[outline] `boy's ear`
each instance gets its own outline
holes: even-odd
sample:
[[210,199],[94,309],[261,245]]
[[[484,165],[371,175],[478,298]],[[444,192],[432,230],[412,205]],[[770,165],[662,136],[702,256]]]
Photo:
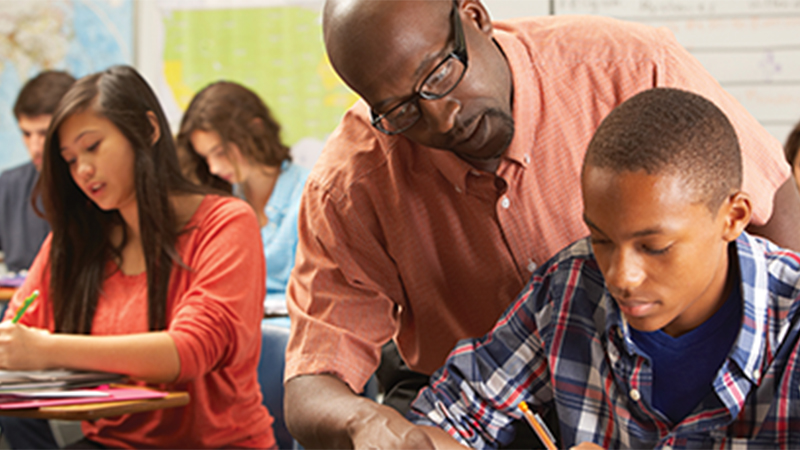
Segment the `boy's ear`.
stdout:
[[722,209],[725,215],[725,225],[723,233],[723,238],[728,242],[735,240],[745,229],[749,224],[752,214],[752,207],[749,197],[746,193],[740,191],[729,196],[722,205]]
[[151,140],[151,145],[155,145],[160,138],[161,131],[159,125],[158,120],[155,114],[151,111],[147,111],[146,114],[153,128],[153,134]]

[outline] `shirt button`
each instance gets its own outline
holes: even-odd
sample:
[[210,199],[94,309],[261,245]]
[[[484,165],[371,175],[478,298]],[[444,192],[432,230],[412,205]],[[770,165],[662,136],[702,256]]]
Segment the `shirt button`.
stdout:
[[630,398],[634,401],[637,402],[639,401],[641,397],[640,392],[636,389],[631,389],[629,393]]
[[529,164],[530,162],[530,157],[529,155],[525,155],[523,158],[523,160],[525,164]]
[[753,377],[757,382],[761,377],[761,373],[759,369],[755,369],[753,372]]
[[504,197],[501,202],[501,206],[505,209],[508,209],[510,205],[510,200],[506,197]]
[[529,259],[529,263],[527,267],[528,271],[532,273],[536,270],[537,266],[537,265],[533,260]]

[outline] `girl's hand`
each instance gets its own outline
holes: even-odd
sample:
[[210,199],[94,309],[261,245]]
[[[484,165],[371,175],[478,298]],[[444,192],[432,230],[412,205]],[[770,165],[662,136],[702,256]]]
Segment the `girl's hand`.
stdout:
[[0,368],[8,370],[38,370],[49,369],[44,357],[43,349],[47,340],[50,336],[50,332],[43,329],[32,328],[19,324],[15,324],[8,320],[0,323]]

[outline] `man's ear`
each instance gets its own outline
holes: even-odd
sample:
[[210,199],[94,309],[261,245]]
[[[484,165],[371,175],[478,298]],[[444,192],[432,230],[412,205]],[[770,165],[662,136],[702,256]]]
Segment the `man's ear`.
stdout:
[[468,18],[474,22],[478,28],[487,35],[491,35],[493,28],[490,15],[483,4],[478,0],[459,0],[459,7],[460,11],[465,12]]
[[728,242],[735,240],[745,229],[749,223],[752,215],[752,207],[749,196],[745,193],[740,191],[729,196],[723,204],[721,212],[726,216],[724,217],[725,223],[723,233],[723,238]]
[[152,111],[147,111],[146,114],[153,128],[153,134],[151,138],[151,145],[155,145],[159,141],[161,134],[161,132],[157,117]]

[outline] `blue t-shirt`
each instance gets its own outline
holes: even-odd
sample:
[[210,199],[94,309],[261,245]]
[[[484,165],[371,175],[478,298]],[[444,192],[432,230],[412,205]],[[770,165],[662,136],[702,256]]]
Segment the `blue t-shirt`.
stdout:
[[264,212],[268,219],[268,223],[261,230],[262,239],[267,266],[267,297],[274,296],[285,297],[285,292],[291,270],[294,266],[298,235],[297,223],[301,196],[305,182],[309,174],[309,170],[285,160],[282,166],[281,173],[265,208]]
[[741,325],[742,311],[742,299],[737,282],[727,300],[715,314],[695,329],[676,338],[670,336],[662,330],[651,332],[643,332],[630,328],[631,335],[635,344],[651,362],[653,373],[653,394],[652,405],[674,424],[678,423],[690,413],[708,395],[713,391],[712,383],[717,373],[733,347]]

